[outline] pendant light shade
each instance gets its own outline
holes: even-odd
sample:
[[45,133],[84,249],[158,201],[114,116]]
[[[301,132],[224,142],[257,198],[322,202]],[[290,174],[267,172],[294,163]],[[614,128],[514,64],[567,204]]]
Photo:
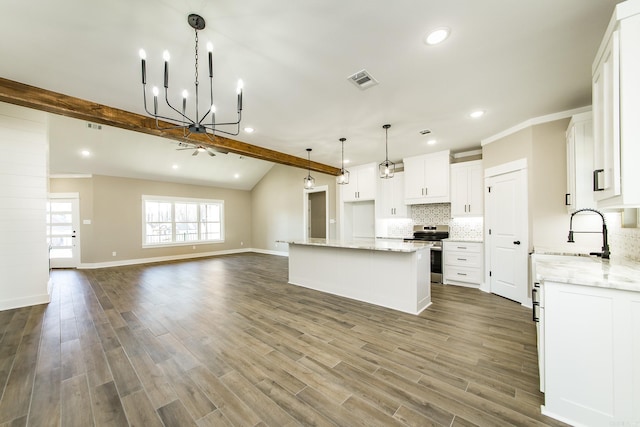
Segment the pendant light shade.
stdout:
[[392,126],[389,124],[382,125],[385,130],[385,161],[379,164],[379,168],[380,178],[385,179],[393,178],[395,169],[395,163],[391,162],[388,158],[388,129]]
[[346,138],[340,138],[339,141],[340,141],[342,145],[341,166],[340,174],[337,177],[337,184],[342,185],[349,184],[349,179],[350,173],[344,167],[344,143],[346,140]]
[[308,170],[308,174],[304,179],[304,188],[307,189],[313,189],[315,185],[315,180],[310,174],[310,154],[312,150],[311,148],[307,148],[306,150],[308,153],[308,159],[309,163]]

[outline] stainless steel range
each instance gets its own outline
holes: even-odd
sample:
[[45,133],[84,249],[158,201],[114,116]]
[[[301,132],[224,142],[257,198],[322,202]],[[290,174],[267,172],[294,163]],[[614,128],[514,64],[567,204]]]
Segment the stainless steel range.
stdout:
[[449,237],[449,225],[415,225],[413,228],[413,238],[403,239],[408,242],[413,241],[421,241],[434,243],[431,252],[431,283],[442,283],[442,240]]

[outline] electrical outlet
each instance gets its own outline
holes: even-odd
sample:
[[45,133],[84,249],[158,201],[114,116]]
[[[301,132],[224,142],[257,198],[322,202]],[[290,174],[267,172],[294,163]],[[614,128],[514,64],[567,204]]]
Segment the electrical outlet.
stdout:
[[113,258],[114,257],[117,255],[116,251],[113,251],[112,254]]

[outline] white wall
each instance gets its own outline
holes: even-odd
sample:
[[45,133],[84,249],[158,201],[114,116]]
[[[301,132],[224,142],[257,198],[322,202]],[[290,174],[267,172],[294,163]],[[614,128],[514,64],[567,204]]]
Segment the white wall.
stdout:
[[45,223],[48,171],[48,147],[46,113],[7,104],[0,102],[0,310],[8,309],[49,302],[48,286],[48,247],[46,241],[46,227]]

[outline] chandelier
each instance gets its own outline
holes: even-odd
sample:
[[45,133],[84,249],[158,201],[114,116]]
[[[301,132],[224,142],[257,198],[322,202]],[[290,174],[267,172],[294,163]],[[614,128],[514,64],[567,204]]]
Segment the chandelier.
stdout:
[[[216,108],[214,104],[213,87],[213,47],[212,43],[207,43],[210,90],[210,100],[207,110],[200,117],[199,106],[199,83],[198,66],[199,62],[198,47],[198,31],[205,28],[205,20],[197,14],[189,14],[188,22],[195,32],[195,101],[195,114],[192,118],[187,115],[187,100],[189,93],[184,89],[182,93],[182,104],[180,109],[173,106],[169,100],[169,64],[170,56],[168,51],[163,51],[164,67],[164,96],[166,104],[170,110],[171,117],[158,114],[158,102],[159,90],[155,85],[152,89],[153,97],[153,112],[149,111],[147,104],[146,75],[146,52],[140,48],[140,54],[142,69],[143,98],[145,111],[151,116],[155,118],[156,128],[162,130],[182,129],[185,138],[192,134],[204,134],[212,140],[215,133],[222,133],[234,136],[239,134],[243,99],[243,85],[242,80],[238,80],[237,93],[237,122],[216,122]],[[167,127],[161,126],[159,120],[170,123]],[[235,131],[231,130],[228,126],[236,126]],[[219,129],[223,125],[227,130]]]
[[340,173],[337,177],[337,184],[342,185],[349,184],[349,180],[350,172],[344,168],[344,143],[346,140],[346,138],[340,138],[339,141],[341,142],[342,146],[342,160]]
[[382,125],[385,130],[385,150],[386,154],[385,161],[379,164],[379,168],[380,178],[384,179],[393,178],[395,169],[395,163],[389,161],[388,156],[388,129],[392,126],[389,124]]

